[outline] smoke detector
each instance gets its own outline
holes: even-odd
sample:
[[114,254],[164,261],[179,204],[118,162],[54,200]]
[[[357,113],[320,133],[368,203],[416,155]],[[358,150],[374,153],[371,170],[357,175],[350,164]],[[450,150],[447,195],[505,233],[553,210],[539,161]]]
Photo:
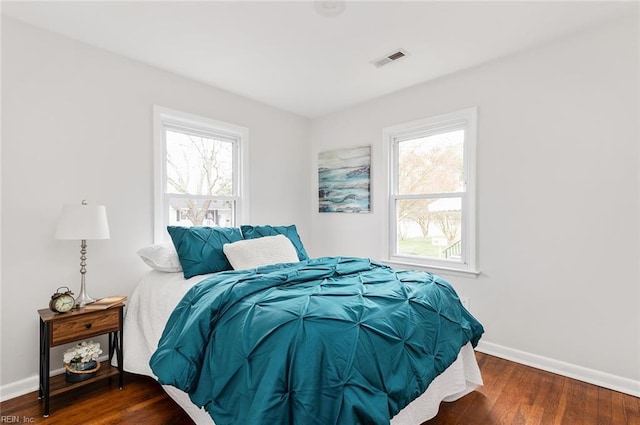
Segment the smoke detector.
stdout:
[[317,14],[324,17],[335,17],[341,14],[345,9],[346,5],[345,0],[332,0],[334,1],[326,0],[316,0],[314,3],[314,8]]
[[407,51],[403,49],[399,49],[381,58],[371,62],[375,67],[379,68],[390,63],[395,62],[409,55]]

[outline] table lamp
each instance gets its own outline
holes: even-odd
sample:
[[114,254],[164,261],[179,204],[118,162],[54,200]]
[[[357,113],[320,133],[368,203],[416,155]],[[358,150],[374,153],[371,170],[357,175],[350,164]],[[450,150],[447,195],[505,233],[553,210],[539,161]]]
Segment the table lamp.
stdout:
[[79,295],[76,299],[76,303],[79,307],[83,307],[87,304],[96,301],[87,295],[85,285],[87,240],[92,239],[108,239],[110,238],[105,206],[89,206],[84,199],[80,205],[64,205],[62,212],[58,221],[55,238],[63,240],[81,240],[80,260],[81,286]]

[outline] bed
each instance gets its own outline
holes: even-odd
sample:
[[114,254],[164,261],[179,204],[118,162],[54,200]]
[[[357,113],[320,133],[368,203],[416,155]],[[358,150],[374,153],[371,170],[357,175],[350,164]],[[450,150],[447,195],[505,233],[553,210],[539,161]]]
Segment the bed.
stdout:
[[[274,256],[273,244],[255,254],[255,245],[246,257],[234,255],[234,271],[190,274],[175,259],[166,268],[152,266],[131,295],[127,308],[124,329],[125,370],[159,379],[167,393],[182,407],[197,424],[211,424],[222,425],[234,423],[364,423],[419,424],[435,416],[442,401],[454,401],[483,384],[472,348],[484,330],[460,304],[450,286],[439,278],[425,273],[400,272],[367,259],[351,258],[308,258],[296,234],[287,236],[288,254],[283,257],[294,261],[281,263],[275,258],[260,259],[264,265],[246,268],[255,257]],[[388,337],[394,330],[368,328],[374,322],[387,322],[380,315],[392,315],[401,310],[392,306],[391,313],[376,310],[379,315],[346,320],[340,318],[346,311],[356,315],[354,307],[375,300],[387,300],[381,276],[401,276],[398,280],[424,286],[422,280],[428,278],[431,286],[437,287],[437,313],[445,318],[437,328],[444,335],[449,322],[462,322],[466,328],[455,336],[441,337],[449,347],[440,351],[432,347],[434,370],[427,372],[414,357],[422,357],[407,335],[391,335],[393,340],[408,347],[398,359],[401,371],[377,383],[375,367],[362,367],[362,362],[385,357],[386,349],[369,346],[381,331]],[[293,305],[299,305],[300,296],[324,308],[347,299],[347,307],[337,309],[333,318],[318,320],[314,309],[305,304],[304,327],[297,320],[281,316]],[[207,328],[211,323],[235,316],[242,318],[227,328]],[[216,245],[238,245],[250,233],[245,230],[240,239],[217,241]],[[202,251],[200,247],[184,256],[196,261]],[[347,332],[356,332],[363,326],[367,327],[362,338],[349,336]],[[280,317],[271,326],[265,323],[275,310]],[[416,292],[406,298],[413,306],[422,295]],[[364,358],[341,356],[341,346],[357,357],[363,352]],[[350,377],[338,377],[348,362]],[[247,352],[251,353],[251,367],[243,366]],[[276,307],[259,316],[257,307]],[[339,360],[325,361],[332,350]],[[302,350],[296,361],[292,346]],[[285,378],[271,372],[284,368]],[[422,330],[413,329],[410,333],[424,337]],[[292,328],[303,329],[302,334],[290,334]],[[352,290],[352,282],[360,282],[360,289]],[[400,394],[395,387],[412,387]],[[336,321],[348,327],[333,329]],[[321,381],[308,384],[309,375]],[[273,243],[272,233],[255,237],[266,237]],[[336,407],[331,404],[334,398],[341,398]],[[258,378],[247,376],[256,369]],[[346,381],[350,382],[348,395],[345,389]],[[267,328],[267,332],[259,333],[258,328]],[[313,389],[304,394],[302,387]],[[173,240],[180,253],[180,243]],[[208,411],[196,405],[206,405]],[[383,391],[371,390],[381,386]]]

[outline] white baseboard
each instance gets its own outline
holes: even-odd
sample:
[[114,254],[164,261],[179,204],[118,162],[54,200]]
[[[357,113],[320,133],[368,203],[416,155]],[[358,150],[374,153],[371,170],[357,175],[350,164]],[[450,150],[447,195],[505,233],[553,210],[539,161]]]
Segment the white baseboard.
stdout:
[[640,397],[640,382],[627,378],[588,368],[553,359],[488,342],[481,340],[475,350],[480,352],[539,369],[585,382],[637,397]]
[[38,390],[39,380],[38,376],[33,376],[22,380],[7,384],[1,387],[0,388],[0,403],[10,399]]

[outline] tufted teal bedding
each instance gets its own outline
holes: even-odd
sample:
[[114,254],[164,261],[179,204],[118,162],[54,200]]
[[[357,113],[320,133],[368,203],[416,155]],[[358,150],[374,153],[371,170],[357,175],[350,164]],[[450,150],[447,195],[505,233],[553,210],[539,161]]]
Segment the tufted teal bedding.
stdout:
[[470,341],[475,347],[483,331],[482,326],[461,304],[455,292],[447,282],[426,272],[400,271],[360,258],[317,258],[296,263],[267,266],[249,271],[222,272],[204,280],[187,292],[170,317],[150,364],[159,381],[187,392],[196,405],[205,407],[217,425],[264,424],[338,425],[365,424],[388,424],[393,416],[426,389],[430,382],[453,362],[462,346]]

